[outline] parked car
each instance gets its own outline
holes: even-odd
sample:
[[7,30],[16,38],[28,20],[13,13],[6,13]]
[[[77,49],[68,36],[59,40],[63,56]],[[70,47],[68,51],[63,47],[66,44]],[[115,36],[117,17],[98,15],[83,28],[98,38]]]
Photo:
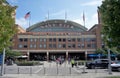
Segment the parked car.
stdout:
[[94,69],[95,67],[100,68],[108,68],[108,63],[109,65],[108,59],[97,59],[91,62],[87,62],[86,65],[87,68]]
[[114,62],[116,63],[111,64],[112,71],[119,71],[120,73],[120,61],[118,62]]

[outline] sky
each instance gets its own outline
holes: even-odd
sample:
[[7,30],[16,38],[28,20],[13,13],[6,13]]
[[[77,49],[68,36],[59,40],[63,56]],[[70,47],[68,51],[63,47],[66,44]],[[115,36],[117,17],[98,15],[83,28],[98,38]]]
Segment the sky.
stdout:
[[19,7],[16,10],[16,20],[15,18],[16,24],[18,24],[25,29],[29,27],[29,19],[30,18],[26,19],[23,17],[27,14],[26,13],[30,12],[31,16],[30,23],[30,25],[32,25],[36,23],[44,21],[48,19],[48,13],[49,15],[49,20],[56,19],[65,19],[65,12],[66,14],[66,19],[72,21],[73,21],[82,25],[84,25],[83,20],[83,14],[84,12],[85,20],[85,27],[89,29],[93,26],[93,25],[98,23],[97,11],[97,7],[101,5],[102,4],[102,0],[7,0],[10,4],[14,6],[15,5]]

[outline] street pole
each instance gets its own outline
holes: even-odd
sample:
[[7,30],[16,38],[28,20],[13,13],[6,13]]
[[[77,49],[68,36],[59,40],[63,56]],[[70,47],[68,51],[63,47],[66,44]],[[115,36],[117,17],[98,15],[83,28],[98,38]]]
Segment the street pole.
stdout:
[[108,73],[111,74],[112,74],[111,67],[111,58],[110,53],[110,49],[108,47],[108,62],[109,60],[108,69]]
[[5,49],[4,47],[3,54],[2,62],[1,69],[1,76],[5,75],[4,74],[4,67],[5,55]]

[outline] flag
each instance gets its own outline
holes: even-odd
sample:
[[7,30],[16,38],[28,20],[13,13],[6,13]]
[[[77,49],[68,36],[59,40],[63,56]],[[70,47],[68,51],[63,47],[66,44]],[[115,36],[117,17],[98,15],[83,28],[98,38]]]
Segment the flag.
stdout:
[[26,20],[29,16],[30,18],[30,12],[26,13],[26,15],[24,17]]

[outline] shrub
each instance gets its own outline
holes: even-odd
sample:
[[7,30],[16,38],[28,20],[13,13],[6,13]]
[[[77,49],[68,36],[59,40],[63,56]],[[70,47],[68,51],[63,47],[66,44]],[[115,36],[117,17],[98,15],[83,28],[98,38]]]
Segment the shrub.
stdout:
[[31,66],[38,65],[42,65],[44,64],[37,61],[18,61],[15,63],[19,66]]

